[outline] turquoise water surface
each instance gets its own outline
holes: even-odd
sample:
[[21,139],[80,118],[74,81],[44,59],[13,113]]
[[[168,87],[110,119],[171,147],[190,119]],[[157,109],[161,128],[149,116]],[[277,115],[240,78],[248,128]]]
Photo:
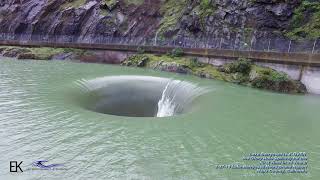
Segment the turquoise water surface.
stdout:
[[[225,180],[244,179],[320,179],[320,142],[320,96],[306,95],[307,96],[278,94],[249,88],[213,80],[202,79],[191,76],[160,72],[149,70],[107,65],[51,61],[32,61],[0,60],[0,179],[160,179],[221,179]],[[76,82],[82,79],[93,79],[101,77],[120,75],[139,75],[169,78],[194,83],[201,87],[209,88],[210,92],[196,98],[189,110],[183,114],[170,117],[159,118],[151,117],[126,117],[109,115],[95,112],[85,108],[82,104],[89,100],[82,97],[83,93]],[[306,152],[308,159],[308,174],[266,174],[258,173],[254,170],[217,169],[218,165],[238,163],[248,163],[241,159],[250,153],[257,152],[277,153],[292,152]],[[62,168],[54,170],[44,170],[32,169],[32,163],[38,160],[48,160],[47,164],[63,164]],[[9,173],[9,161],[23,161],[22,167],[23,173]]]

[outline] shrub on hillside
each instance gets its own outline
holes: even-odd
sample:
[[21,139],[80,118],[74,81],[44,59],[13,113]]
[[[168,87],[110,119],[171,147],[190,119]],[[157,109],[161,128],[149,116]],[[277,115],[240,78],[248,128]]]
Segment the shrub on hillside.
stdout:
[[225,71],[223,72],[230,73],[241,73],[245,75],[248,75],[250,73],[252,65],[252,62],[249,60],[243,58],[239,58],[238,60],[232,63],[225,65],[223,69]]
[[179,57],[183,56],[184,53],[182,48],[174,48],[171,52],[171,56],[174,57]]

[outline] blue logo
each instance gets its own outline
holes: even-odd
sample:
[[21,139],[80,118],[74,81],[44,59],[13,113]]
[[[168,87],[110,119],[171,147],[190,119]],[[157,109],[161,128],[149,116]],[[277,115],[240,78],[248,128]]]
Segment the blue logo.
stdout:
[[39,168],[40,169],[48,170],[51,169],[56,169],[62,166],[65,166],[62,164],[47,164],[48,161],[46,160],[39,160],[34,162],[33,161],[32,166]]

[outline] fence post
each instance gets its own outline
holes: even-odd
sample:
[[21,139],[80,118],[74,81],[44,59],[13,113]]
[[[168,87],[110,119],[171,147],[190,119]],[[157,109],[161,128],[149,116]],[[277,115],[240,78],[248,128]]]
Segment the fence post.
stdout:
[[315,47],[318,39],[317,38],[314,42],[312,52],[313,55],[315,51]]
[[251,40],[250,45],[249,51],[253,50],[252,49],[252,44],[253,42]]
[[292,40],[291,39],[289,45],[288,50],[288,54],[290,52]]
[[234,39],[234,41],[231,39],[230,38],[231,44],[232,46],[231,47],[233,51],[235,48],[236,41]]
[[154,43],[154,46],[157,46],[157,37],[159,32],[156,32]]
[[223,40],[221,36],[219,48],[221,49],[222,47],[222,40]]
[[268,52],[270,52],[271,39],[269,39],[268,46]]
[[208,44],[209,38],[206,39],[205,48],[208,49]]

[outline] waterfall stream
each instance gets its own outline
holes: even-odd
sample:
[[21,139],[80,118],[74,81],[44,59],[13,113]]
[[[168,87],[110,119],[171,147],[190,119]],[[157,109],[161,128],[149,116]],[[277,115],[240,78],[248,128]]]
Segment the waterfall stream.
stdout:
[[[2,59],[0,69],[0,155],[0,180],[23,179],[112,179],[227,179],[276,180],[319,179],[320,175],[319,149],[320,125],[320,96],[311,94],[305,95],[292,95],[259,90],[220,81],[203,79],[187,75],[178,75],[171,73],[119,66],[81,63],[73,63],[69,61],[21,61],[9,59]],[[306,152],[308,161],[307,167],[308,173],[256,173],[256,170],[219,170],[214,167],[220,163],[250,164],[259,166],[259,162],[242,161],[242,157],[256,152],[275,153]],[[302,78],[316,91],[320,90],[317,69],[307,70]],[[9,172],[9,161],[23,161],[21,167],[24,173]],[[49,161],[41,164],[47,165],[62,164],[63,166],[50,170],[32,166],[43,160]],[[212,91],[197,97],[207,89]],[[155,116],[168,116],[162,118]]]
[[176,105],[173,101],[173,99],[170,99],[167,95],[168,85],[169,87],[170,83],[168,83],[165,88],[162,94],[162,96],[158,103],[158,111],[156,116],[159,117],[166,117],[174,115],[174,112]]
[[189,107],[190,105],[194,100],[196,98],[208,92],[208,89],[201,87],[199,87],[195,84],[189,82],[176,80],[170,80],[165,87],[162,93],[162,96],[158,103],[158,111],[156,117],[167,117],[182,113],[186,107]]

